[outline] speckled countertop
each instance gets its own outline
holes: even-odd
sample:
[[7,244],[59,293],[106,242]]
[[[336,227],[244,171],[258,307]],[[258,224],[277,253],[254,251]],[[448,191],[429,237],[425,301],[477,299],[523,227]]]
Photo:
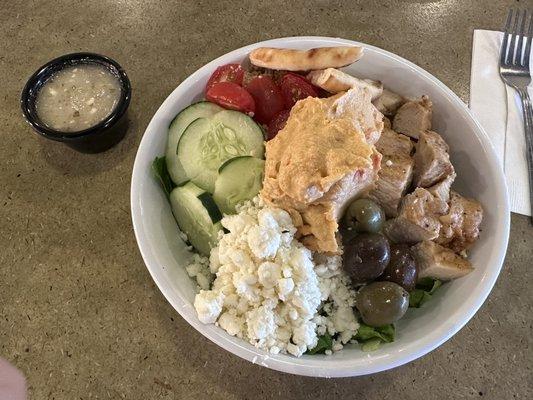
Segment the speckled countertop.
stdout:
[[[533,1],[490,0],[272,1],[162,1],[148,0],[54,1],[4,0],[0,14],[0,182],[0,355],[17,365],[26,375],[31,399],[254,399],[258,398],[311,399],[349,398],[360,399],[533,399],[532,305],[533,230],[524,216],[513,215],[509,248],[504,270],[486,303],[469,324],[439,349],[408,365],[376,375],[359,378],[327,380],[292,376],[255,366],[220,349],[191,328],[164,299],[150,277],[139,254],[132,229],[129,207],[130,176],[137,145],[149,120],[166,96],[187,76],[208,61],[232,49],[264,39],[296,35],[318,35],[344,37],[376,45],[410,59],[438,77],[466,101],[468,93],[472,32],[474,28],[498,29],[509,5],[533,5]],[[22,118],[17,100],[26,79],[39,65],[60,54],[85,50],[107,54],[125,67],[133,84],[130,131],[124,141],[110,151],[97,155],[80,155],[65,146],[36,137]]]

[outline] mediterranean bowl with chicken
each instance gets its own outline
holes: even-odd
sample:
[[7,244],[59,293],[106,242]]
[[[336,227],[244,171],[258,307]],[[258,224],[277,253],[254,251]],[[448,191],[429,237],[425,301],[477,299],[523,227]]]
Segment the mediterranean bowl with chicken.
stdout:
[[[324,376],[360,375],[397,366],[431,350],[456,332],[475,312],[489,292],[500,269],[508,235],[508,213],[505,185],[486,137],[458,99],[438,81],[408,62],[373,47],[336,39],[296,38],[266,42],[233,52],[199,70],[172,94],[155,116],[139,148],[132,184],[132,209],[136,234],[144,259],[162,291],[181,314],[206,336],[237,354],[268,367],[301,374]],[[158,219],[149,219],[147,197],[139,203],[148,184],[157,200]],[[156,247],[166,247],[167,255],[154,266]],[[156,136],[158,145],[146,150],[145,139]],[[462,127],[463,132],[450,133],[451,127]]]

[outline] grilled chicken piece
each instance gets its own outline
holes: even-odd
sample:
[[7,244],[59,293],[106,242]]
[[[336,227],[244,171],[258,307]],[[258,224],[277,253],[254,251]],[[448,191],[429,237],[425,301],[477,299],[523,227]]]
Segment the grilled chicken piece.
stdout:
[[376,143],[376,149],[385,156],[398,156],[407,157],[411,158],[413,152],[414,146],[413,142],[406,136],[395,132],[391,129],[384,128],[382,133],[379,139]]
[[429,277],[445,281],[458,278],[466,275],[474,270],[472,264],[466,259],[456,254],[451,250],[431,241],[424,241],[412,247],[411,251],[417,263],[419,279]]
[[384,156],[382,160],[381,168],[378,173],[378,177],[375,188],[369,193],[368,197],[373,200],[381,206],[386,216],[390,218],[398,216],[398,208],[402,198],[410,185],[412,178],[414,161],[411,157]]
[[437,242],[459,253],[470,248],[479,236],[479,227],[481,223],[483,215],[482,205],[474,199],[465,198],[454,191],[450,192],[449,212],[445,215],[440,217],[440,221],[442,225],[441,231]]
[[449,148],[447,144],[444,140],[438,133],[431,131],[425,131],[420,134],[418,142],[416,146],[415,158],[415,168],[413,181],[415,186],[422,187],[429,187],[444,179],[448,176],[454,173],[454,168],[450,161],[448,152]]
[[355,198],[367,193],[373,187],[381,161],[381,155],[370,142],[375,136],[379,138],[383,125],[382,116],[372,104],[369,92],[352,89],[345,94],[323,99],[309,97],[298,102],[292,109],[285,127],[271,140],[266,143],[265,175],[261,194],[266,203],[286,210],[290,213],[302,241],[309,249],[321,252],[339,252],[336,234],[338,230],[337,222],[347,205]]
[[448,203],[450,199],[450,190],[453,183],[456,177],[456,173],[452,173],[446,177],[446,178],[432,186],[427,189],[431,194],[445,202]]
[[387,89],[383,89],[382,94],[377,99],[373,100],[373,103],[379,111],[387,117],[391,117],[395,115],[397,111],[402,105],[406,103],[407,99],[402,96]]
[[402,198],[405,194],[412,181],[414,161],[411,155],[413,148],[413,142],[406,136],[395,132],[390,129],[384,129],[380,138],[376,144],[377,150],[384,155],[375,188],[370,192],[368,197],[377,202],[383,209],[387,217],[396,217],[398,213],[398,207]]
[[402,133],[411,137],[417,139],[422,132],[431,129],[432,110],[432,104],[427,96],[422,96],[420,100],[413,101],[409,101],[402,105],[397,111],[393,121],[393,129],[397,132]]
[[440,199],[436,198],[424,188],[417,188],[414,192],[404,197],[401,202],[398,215],[396,218],[389,220],[385,223],[384,232],[391,241],[395,243],[405,243],[412,244],[427,240],[432,240],[438,238],[441,227],[439,217],[445,214],[448,210],[448,205]]

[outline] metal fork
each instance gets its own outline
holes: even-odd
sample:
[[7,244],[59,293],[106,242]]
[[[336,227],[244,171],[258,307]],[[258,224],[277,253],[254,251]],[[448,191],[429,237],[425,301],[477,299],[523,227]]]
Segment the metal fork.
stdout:
[[[529,23],[527,23],[528,18],[528,14],[527,10],[520,11],[511,9],[508,15],[504,30],[504,36],[501,48],[500,57],[500,75],[504,83],[517,91],[521,99],[522,103],[526,144],[526,155],[528,164],[529,182],[529,187],[531,206],[533,209],[533,108],[531,100],[528,93],[527,88],[531,81],[530,66],[530,58],[533,30],[533,14],[529,14]],[[533,212],[530,222],[533,224]]]

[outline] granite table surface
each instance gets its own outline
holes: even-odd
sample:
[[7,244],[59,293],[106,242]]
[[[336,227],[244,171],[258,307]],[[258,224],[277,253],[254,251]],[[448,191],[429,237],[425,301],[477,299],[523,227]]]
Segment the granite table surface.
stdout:
[[[413,61],[443,81],[466,102],[468,94],[473,28],[499,29],[510,6],[533,6],[533,1],[490,0],[290,1],[167,1],[145,0],[58,1],[2,0],[0,16],[0,340],[0,355],[24,372],[31,399],[381,399],[533,399],[532,305],[533,230],[526,217],[513,214],[508,254],[496,286],[479,312],[457,335],[436,350],[418,360],[389,371],[365,377],[325,380],[284,374],[254,365],[217,347],[189,326],[160,294],[143,263],[133,234],[129,204],[130,178],[136,150],[146,126],[163,100],[184,78],[209,61],[233,49],[262,40],[284,36],[317,35],[348,38],[378,46]],[[39,66],[55,56],[77,51],[91,51],[108,55],[118,61],[128,72],[134,91],[129,113],[130,128],[124,140],[114,148],[99,155],[84,155],[34,135],[21,116],[18,96],[27,78]]]

